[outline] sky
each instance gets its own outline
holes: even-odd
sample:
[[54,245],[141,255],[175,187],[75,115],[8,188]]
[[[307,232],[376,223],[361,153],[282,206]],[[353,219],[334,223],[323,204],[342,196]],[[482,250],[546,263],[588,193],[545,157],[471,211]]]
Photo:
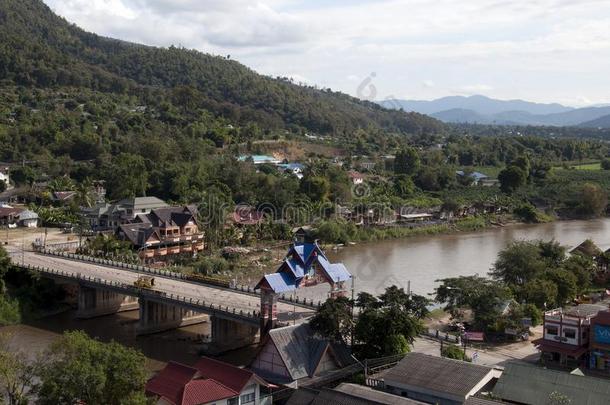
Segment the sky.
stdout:
[[181,46],[217,55],[230,56],[262,74],[291,77],[296,81],[340,91],[368,100],[401,99],[433,99],[446,96],[480,94],[499,99],[522,99],[539,102],[558,102],[572,107],[610,103],[610,0],[330,0],[43,0],[58,14],[85,29],[102,35],[155,46]]

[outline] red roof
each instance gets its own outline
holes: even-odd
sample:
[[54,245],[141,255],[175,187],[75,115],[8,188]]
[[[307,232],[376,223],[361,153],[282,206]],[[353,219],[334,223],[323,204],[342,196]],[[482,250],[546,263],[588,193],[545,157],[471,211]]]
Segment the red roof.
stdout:
[[221,383],[227,387],[237,392],[241,392],[246,385],[252,378],[255,374],[248,370],[233,366],[229,364],[206,357],[204,357],[193,366],[200,372],[201,377],[212,379]]
[[175,362],[169,362],[166,367],[162,370],[154,377],[147,382],[146,387],[146,394],[155,395],[166,399],[175,405],[180,405],[182,402],[182,395],[185,385],[195,377],[198,371],[197,369]]
[[238,396],[253,377],[260,385],[267,385],[266,382],[250,371],[203,356],[193,367],[174,362],[168,363],[166,367],[146,384],[146,395],[154,395],[165,399],[174,405],[193,405],[217,401]]
[[181,405],[197,405],[204,404],[238,396],[240,392],[235,391],[226,387],[218,382],[211,379],[200,379],[188,382],[184,388]]
[[6,207],[0,207],[0,217],[5,217],[14,216],[19,213],[23,211],[24,210],[20,208]]

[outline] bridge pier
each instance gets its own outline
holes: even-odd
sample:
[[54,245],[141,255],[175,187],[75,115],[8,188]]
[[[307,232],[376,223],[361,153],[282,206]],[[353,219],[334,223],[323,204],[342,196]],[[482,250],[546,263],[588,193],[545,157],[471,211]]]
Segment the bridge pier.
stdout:
[[139,323],[136,329],[137,335],[143,335],[156,333],[204,322],[208,319],[207,315],[183,308],[177,306],[160,303],[148,300],[144,298],[140,298],[140,302]]
[[78,291],[78,309],[76,314],[76,318],[85,319],[112,314],[125,311],[137,310],[139,306],[137,297],[128,296],[107,290],[88,287],[80,285]]
[[226,350],[238,348],[250,345],[258,342],[260,335],[258,327],[236,321],[223,318],[216,316],[211,316],[211,336],[213,345],[219,349]]

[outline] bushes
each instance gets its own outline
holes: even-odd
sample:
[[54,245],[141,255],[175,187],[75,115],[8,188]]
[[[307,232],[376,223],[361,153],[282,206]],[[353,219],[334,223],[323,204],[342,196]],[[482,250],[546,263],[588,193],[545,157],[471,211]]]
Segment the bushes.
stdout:
[[441,353],[442,357],[470,362],[472,360],[467,356],[466,356],[463,349],[456,345],[449,344],[444,346]]
[[226,259],[219,257],[203,257],[195,263],[194,267],[196,272],[204,275],[217,274],[227,271],[230,267],[229,263]]

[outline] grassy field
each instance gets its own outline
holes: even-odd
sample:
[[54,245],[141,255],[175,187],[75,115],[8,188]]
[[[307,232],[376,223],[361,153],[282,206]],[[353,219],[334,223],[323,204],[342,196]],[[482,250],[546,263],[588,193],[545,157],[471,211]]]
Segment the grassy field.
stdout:
[[[576,164],[575,164],[568,166],[570,169],[596,171],[601,170],[601,162],[588,162],[590,163]],[[563,169],[565,168],[561,166],[557,166],[556,169]]]

